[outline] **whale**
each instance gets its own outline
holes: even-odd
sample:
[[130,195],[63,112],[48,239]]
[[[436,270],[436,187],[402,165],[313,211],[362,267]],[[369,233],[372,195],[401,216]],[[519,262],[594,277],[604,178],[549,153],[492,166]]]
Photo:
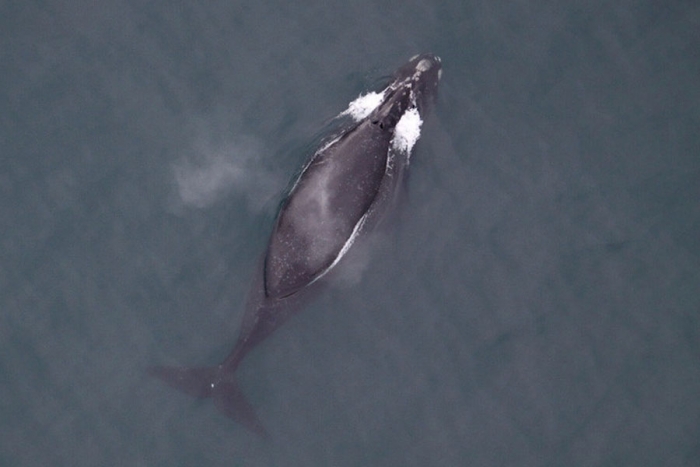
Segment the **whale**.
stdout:
[[418,54],[398,68],[381,91],[361,95],[338,117],[345,122],[322,141],[306,162],[279,207],[265,251],[258,264],[246,302],[238,337],[229,355],[219,365],[195,367],[153,366],[147,369],[149,374],[176,389],[197,398],[210,398],[221,412],[261,437],[268,437],[268,431],[239,387],[234,374],[247,354],[302,308],[315,293],[332,279],[334,272],[358,240],[370,234],[397,202],[423,120],[435,102],[442,70],[440,57],[432,54]]

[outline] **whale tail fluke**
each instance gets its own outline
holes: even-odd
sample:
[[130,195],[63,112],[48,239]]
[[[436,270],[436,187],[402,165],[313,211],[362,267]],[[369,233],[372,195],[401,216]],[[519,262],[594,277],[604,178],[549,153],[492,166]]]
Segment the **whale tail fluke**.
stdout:
[[269,438],[268,434],[255,412],[236,382],[232,373],[227,373],[220,367],[202,367],[196,368],[155,366],[148,369],[148,373],[164,382],[170,386],[196,398],[212,398],[217,408],[228,417],[241,424],[249,430],[264,438]]

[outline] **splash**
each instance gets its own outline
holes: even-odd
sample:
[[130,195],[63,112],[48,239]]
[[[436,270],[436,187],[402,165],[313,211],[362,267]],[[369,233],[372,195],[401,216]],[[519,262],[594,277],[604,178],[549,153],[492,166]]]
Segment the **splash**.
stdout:
[[411,151],[420,136],[420,131],[422,124],[419,112],[416,108],[410,108],[402,115],[396,126],[394,137],[392,141],[392,145],[396,150],[410,154]]
[[354,120],[359,122],[371,114],[372,111],[380,105],[384,98],[384,91],[380,92],[382,93],[372,92],[362,95],[361,95],[350,103],[347,109],[340,114],[341,116],[346,115],[350,115]]

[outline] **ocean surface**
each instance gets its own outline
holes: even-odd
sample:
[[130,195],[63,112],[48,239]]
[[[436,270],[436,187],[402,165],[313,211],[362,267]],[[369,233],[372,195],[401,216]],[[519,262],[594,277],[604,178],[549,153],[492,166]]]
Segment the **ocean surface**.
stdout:
[[[167,2],[9,1],[0,2],[0,466],[699,466],[700,454],[700,3],[692,1],[491,2],[487,1]],[[191,399],[147,376],[148,365],[214,365],[227,355],[237,335],[246,295],[282,196],[330,121],[361,93],[379,89],[396,68],[423,51],[442,57],[443,75],[437,104],[424,123],[402,203],[387,225],[348,261],[339,279],[249,356],[239,370],[239,382],[271,435],[265,441],[220,414],[211,402]]]

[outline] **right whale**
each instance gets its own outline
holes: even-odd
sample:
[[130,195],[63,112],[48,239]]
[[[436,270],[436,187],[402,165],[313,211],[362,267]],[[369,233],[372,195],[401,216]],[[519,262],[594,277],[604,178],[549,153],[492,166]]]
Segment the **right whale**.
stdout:
[[356,240],[370,231],[393,204],[409,164],[412,148],[419,136],[422,120],[436,95],[441,72],[441,58],[431,54],[421,54],[413,57],[395,72],[390,83],[379,93],[371,93],[355,100],[344,114],[352,115],[352,124],[324,142],[308,161],[281,205],[264,255],[257,270],[247,302],[238,340],[227,358],[220,365],[207,367],[176,367],[156,366],[149,368],[149,373],[173,387],[197,398],[212,398],[216,406],[225,414],[259,435],[266,437],[267,432],[236,383],[234,373],[247,353],[289,318],[328,278],[327,274],[341,261]]

